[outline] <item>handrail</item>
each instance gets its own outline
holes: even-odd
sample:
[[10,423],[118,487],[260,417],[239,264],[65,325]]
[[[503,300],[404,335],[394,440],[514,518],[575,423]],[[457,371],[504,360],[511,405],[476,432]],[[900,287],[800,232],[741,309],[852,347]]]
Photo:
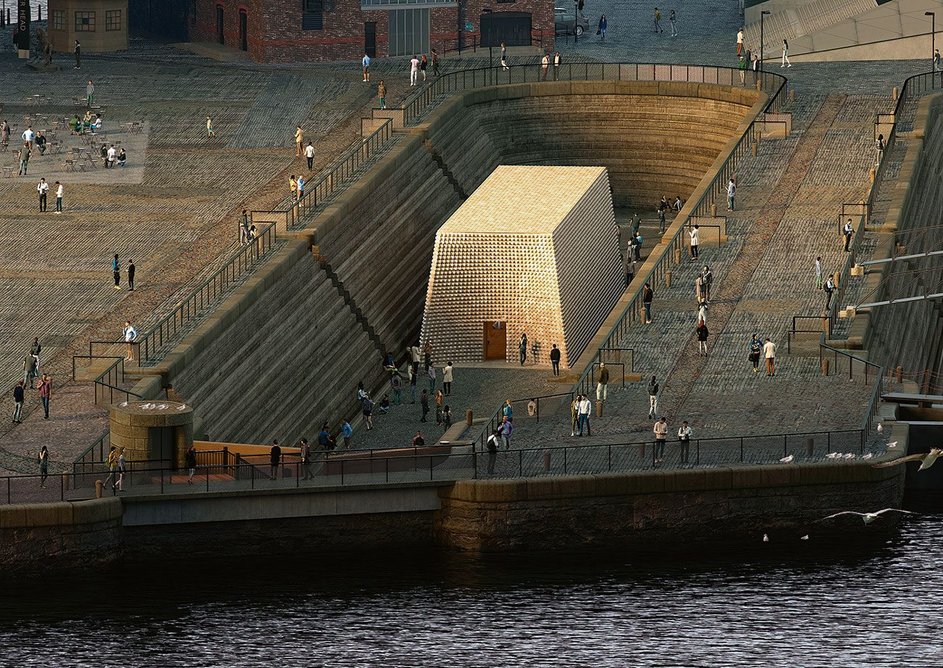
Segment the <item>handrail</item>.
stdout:
[[846,351],[829,346],[824,341],[824,332],[819,349],[820,369],[824,370],[823,362],[825,358],[823,354],[831,353],[835,361],[834,368],[829,369],[829,375],[838,373],[838,363],[840,359],[847,358],[849,379],[854,379],[855,362],[863,366],[863,372],[865,383],[869,383],[869,376],[873,375],[875,379],[868,405],[863,421],[862,430],[869,432],[874,423],[874,419],[877,413],[883,384],[884,367],[868,360],[854,355]]

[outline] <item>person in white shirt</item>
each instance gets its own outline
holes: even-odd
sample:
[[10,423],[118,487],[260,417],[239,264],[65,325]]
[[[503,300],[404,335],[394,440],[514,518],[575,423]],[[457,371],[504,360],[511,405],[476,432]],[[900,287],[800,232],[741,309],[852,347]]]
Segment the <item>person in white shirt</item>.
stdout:
[[727,189],[727,198],[728,210],[734,210],[735,197],[736,191],[736,186],[735,182],[732,177],[728,182]]
[[125,359],[127,361],[134,361],[134,344],[139,334],[130,321],[126,321],[123,331],[123,337],[127,345],[127,355]]
[[313,168],[313,163],[315,152],[312,142],[309,141],[307,145],[304,150],[304,155],[307,161],[307,166],[310,172]]
[[546,82],[547,78],[550,60],[549,56],[546,52],[541,59],[542,80]]
[[30,150],[34,149],[33,148],[33,144],[35,135],[30,125],[22,134],[22,138],[24,143],[28,144]]
[[362,64],[363,82],[369,82],[370,78],[370,67],[371,61],[370,57],[365,53],[362,59]]
[[821,257],[817,256],[815,263],[815,281],[816,289],[822,289],[823,284],[822,281],[822,268]]
[[782,61],[781,68],[788,67],[792,67],[788,57],[788,43],[786,39],[783,39],[782,54]]
[[39,202],[40,212],[47,212],[47,194],[49,189],[49,185],[44,178],[41,178],[37,186],[37,190],[39,195]]
[[690,249],[691,257],[694,261],[698,258],[699,236],[699,225],[695,225],[689,230],[690,240]]
[[55,182],[56,188],[56,214],[61,215],[63,208],[62,202],[63,198],[64,189],[62,184],[59,181]]
[[112,144],[107,151],[106,163],[106,167],[113,167],[117,156],[117,151]]
[[453,368],[452,364],[449,360],[442,369],[443,383],[443,388],[444,396],[448,397],[451,393],[451,388],[453,381]]
[[743,41],[744,39],[743,30],[741,27],[737,34],[737,55],[740,56],[743,51]]
[[410,86],[414,86],[417,84],[417,80],[420,62],[418,58],[414,55],[410,61]]
[[775,376],[775,352],[776,348],[775,344],[771,342],[769,338],[766,338],[763,346],[763,350],[766,367],[766,376]]
[[844,252],[850,252],[850,245],[854,231],[851,220],[850,218],[845,224],[843,228],[844,242]]
[[656,464],[664,460],[664,447],[668,432],[668,426],[666,418],[663,415],[654,425],[653,430],[655,441],[653,457]]
[[692,431],[687,421],[683,421],[682,425],[678,431],[678,436],[681,447],[681,463],[685,464],[688,463],[689,455],[689,447],[692,436]]
[[579,403],[578,416],[579,431],[578,436],[583,436],[584,425],[587,431],[587,436],[591,436],[590,414],[591,410],[591,402],[586,395]]

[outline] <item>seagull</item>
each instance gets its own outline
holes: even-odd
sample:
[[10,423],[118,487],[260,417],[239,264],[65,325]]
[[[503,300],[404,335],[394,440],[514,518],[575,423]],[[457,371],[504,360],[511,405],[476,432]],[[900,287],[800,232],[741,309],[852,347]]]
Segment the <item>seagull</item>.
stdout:
[[833,514],[819,520],[820,522],[844,515],[853,515],[860,516],[865,524],[869,524],[875,521],[881,515],[885,513],[892,512],[907,514],[916,514],[912,512],[904,510],[892,508],[887,508],[871,513],[864,513],[852,511],[845,511]]
[[838,459],[842,457],[842,455],[843,454],[835,452],[837,453],[829,453],[824,456],[828,459]]
[[785,457],[784,457],[779,460],[780,462],[786,464],[791,463],[794,459],[794,455],[789,455]]
[[872,465],[876,468],[892,467],[902,463],[912,461],[921,461],[918,471],[926,470],[931,467],[940,456],[943,455],[943,448],[933,448],[927,453],[923,453],[911,455],[893,460],[888,462]]
[[768,543],[769,541],[769,539],[768,534],[764,533],[763,535],[763,539],[762,539],[764,543]]
[[898,441],[893,441],[895,442],[890,442],[886,445],[887,449],[893,449],[897,447],[898,445]]
[[807,534],[802,536],[799,539],[804,541],[809,540],[809,535]]
[[874,453],[868,453],[862,456],[862,459],[867,460],[872,459],[874,455],[872,454]]
[[883,431],[883,425],[879,422],[876,429],[878,433],[882,433]]
[[854,459],[856,455],[853,453],[847,453],[842,457],[845,459]]

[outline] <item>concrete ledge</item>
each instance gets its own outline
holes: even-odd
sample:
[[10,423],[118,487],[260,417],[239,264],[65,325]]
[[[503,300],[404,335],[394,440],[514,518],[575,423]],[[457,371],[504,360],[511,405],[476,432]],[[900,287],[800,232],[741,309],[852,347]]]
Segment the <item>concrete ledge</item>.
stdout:
[[0,506],[0,529],[28,528],[57,526],[62,527],[86,524],[95,524],[119,519],[122,515],[123,510],[121,498],[105,498],[87,501],[26,504]]

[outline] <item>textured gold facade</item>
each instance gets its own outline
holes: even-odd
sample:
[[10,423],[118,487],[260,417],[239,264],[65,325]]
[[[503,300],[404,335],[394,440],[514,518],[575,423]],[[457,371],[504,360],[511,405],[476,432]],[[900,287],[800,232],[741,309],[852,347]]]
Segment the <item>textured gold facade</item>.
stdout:
[[604,167],[499,166],[437,232],[422,328],[422,341],[430,341],[437,361],[480,362],[484,357],[484,328],[487,323],[504,322],[506,334],[506,361],[517,360],[519,336],[526,332],[530,349],[537,345],[536,363],[549,365],[549,352],[553,343],[560,347],[563,364],[569,366],[577,359],[615,303],[624,286],[608,175]]

